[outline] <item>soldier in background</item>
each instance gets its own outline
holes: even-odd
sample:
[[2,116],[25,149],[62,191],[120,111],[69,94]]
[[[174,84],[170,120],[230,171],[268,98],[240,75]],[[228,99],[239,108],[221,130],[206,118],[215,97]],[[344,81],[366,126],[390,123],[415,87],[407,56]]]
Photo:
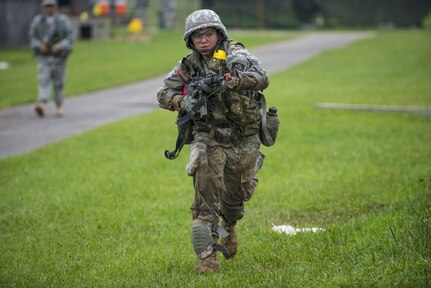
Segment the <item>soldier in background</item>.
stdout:
[[52,87],[54,88],[54,92],[56,107],[56,115],[61,118],[64,113],[62,109],[63,99],[63,90],[65,79],[65,73],[66,63],[68,56],[72,50],[73,42],[73,27],[70,19],[66,16],[57,12],[57,4],[55,0],[43,0],[42,5],[43,13],[35,17],[32,22],[29,33],[30,41],[30,46],[35,52],[38,62],[38,96],[35,108],[36,113],[42,118],[45,114],[46,105],[50,97]]
[[[179,119],[184,119],[185,115],[201,115],[191,119],[192,138],[190,146],[190,157],[186,168],[187,174],[193,178],[195,196],[192,211],[191,238],[193,247],[199,262],[195,269],[196,273],[216,272],[220,271],[220,264],[217,257],[217,251],[222,252],[225,258],[230,259],[236,255],[238,247],[236,224],[243,216],[245,202],[251,199],[258,183],[257,174],[263,163],[264,156],[260,151],[259,123],[260,117],[259,92],[268,86],[269,80],[259,60],[245,49],[243,45],[228,38],[227,30],[216,13],[207,9],[194,11],[186,20],[184,38],[187,47],[193,51],[181,60],[165,79],[163,86],[159,89],[157,97],[160,107],[179,112]],[[195,98],[193,82],[211,75],[218,79],[223,79],[216,89],[208,87],[207,92],[211,95],[206,102],[205,112],[191,113],[201,101]],[[166,157],[174,160],[175,155],[168,151]]]

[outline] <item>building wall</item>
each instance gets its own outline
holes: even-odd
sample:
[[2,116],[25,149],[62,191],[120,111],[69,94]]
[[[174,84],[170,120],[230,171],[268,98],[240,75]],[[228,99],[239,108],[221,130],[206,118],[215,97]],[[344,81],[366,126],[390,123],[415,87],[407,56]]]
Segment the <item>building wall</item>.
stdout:
[[[42,0],[0,0],[0,48],[7,48],[11,49],[16,48],[28,48],[29,44],[28,33],[32,19],[38,14],[42,12],[41,5]],[[84,10],[88,9],[91,0],[57,0],[61,12],[62,12],[69,16],[77,16]]]
[[0,0],[0,48],[27,48],[29,44],[28,37],[28,33],[31,22],[33,18],[40,10],[40,2],[32,0]]

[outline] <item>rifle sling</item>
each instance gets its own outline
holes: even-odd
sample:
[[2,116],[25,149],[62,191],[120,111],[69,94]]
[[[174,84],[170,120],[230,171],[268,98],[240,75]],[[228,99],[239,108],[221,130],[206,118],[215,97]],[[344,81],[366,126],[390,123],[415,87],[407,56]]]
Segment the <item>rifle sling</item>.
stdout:
[[192,129],[191,125],[191,122],[187,122],[179,126],[179,130],[176,142],[176,146],[174,151],[171,151],[165,150],[165,157],[170,160],[173,160],[177,158],[187,139],[188,134],[189,136],[190,129]]
[[177,158],[187,139],[189,133],[189,129],[192,129],[192,126],[190,120],[193,119],[194,115],[199,112],[200,108],[203,106],[207,99],[201,98],[196,104],[192,106],[186,114],[177,120],[177,124],[179,128],[176,144],[175,150],[171,152],[165,149],[165,157],[168,159],[173,160]]

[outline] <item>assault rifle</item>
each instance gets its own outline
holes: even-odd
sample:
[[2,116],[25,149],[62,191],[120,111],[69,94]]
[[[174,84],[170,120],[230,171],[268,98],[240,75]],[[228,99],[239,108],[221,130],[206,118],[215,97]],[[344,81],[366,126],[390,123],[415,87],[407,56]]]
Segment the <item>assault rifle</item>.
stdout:
[[178,135],[175,150],[171,151],[165,150],[165,157],[168,159],[173,160],[177,158],[182,148],[188,139],[192,129],[192,120],[197,120],[205,118],[208,114],[207,101],[212,95],[221,90],[222,82],[229,79],[230,75],[229,73],[223,76],[213,75],[193,78],[190,83],[187,84],[187,91],[191,93],[186,97],[191,97],[198,101],[184,114],[179,116],[176,123],[178,127]]
[[192,92],[190,96],[198,101],[182,116],[178,119],[177,124],[181,125],[187,122],[192,119],[195,120],[204,118],[208,113],[207,104],[208,98],[214,94],[215,92],[220,91],[222,82],[225,78],[224,76],[210,75],[211,76],[198,77],[194,78],[187,86],[187,90]]

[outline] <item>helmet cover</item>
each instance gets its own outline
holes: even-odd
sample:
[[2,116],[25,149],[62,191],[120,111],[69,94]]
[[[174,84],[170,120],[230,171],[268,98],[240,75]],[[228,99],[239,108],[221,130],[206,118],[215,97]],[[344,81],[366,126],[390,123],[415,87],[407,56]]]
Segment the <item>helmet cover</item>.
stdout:
[[185,28],[184,39],[188,48],[192,49],[190,41],[190,36],[196,31],[202,29],[211,27],[215,28],[222,33],[222,34],[226,40],[228,38],[228,34],[226,28],[223,24],[218,15],[214,11],[207,9],[204,9],[195,11],[188,16],[185,23]]

